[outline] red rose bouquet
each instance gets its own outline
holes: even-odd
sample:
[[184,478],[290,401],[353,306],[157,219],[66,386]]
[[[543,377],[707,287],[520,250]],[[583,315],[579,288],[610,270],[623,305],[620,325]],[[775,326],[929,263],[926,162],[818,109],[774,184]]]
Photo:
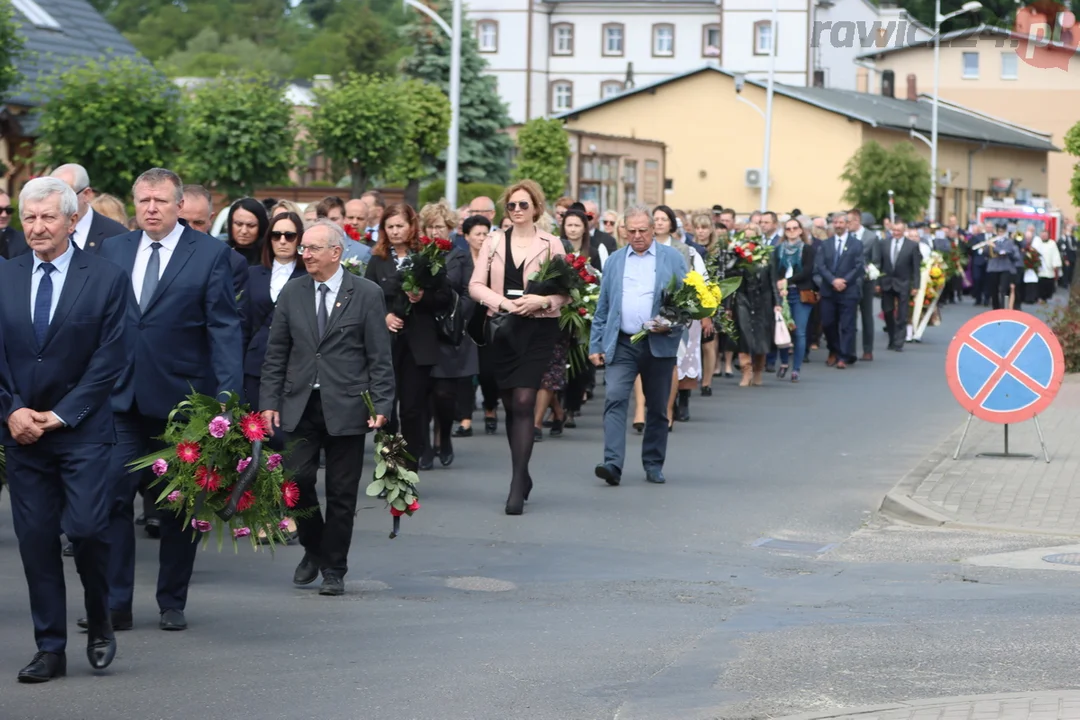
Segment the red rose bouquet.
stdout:
[[407,258],[400,270],[403,292],[414,294],[422,290],[429,289],[435,286],[440,275],[445,270],[446,262],[446,257],[453,248],[452,242],[447,239],[435,239],[424,236],[419,239],[421,249]]
[[772,248],[760,242],[760,238],[748,238],[738,232],[732,239],[729,246],[729,250],[736,257],[736,266],[740,269],[756,272],[769,264],[772,252]]
[[1041,255],[1038,250],[1031,246],[1022,249],[1023,262],[1025,270],[1033,270],[1038,271],[1041,266]]
[[576,271],[581,283],[573,283],[568,292],[571,301],[561,307],[559,323],[561,328],[570,332],[572,340],[569,356],[571,374],[577,374],[587,367],[588,347],[592,321],[595,312],[600,290],[600,273],[588,265],[586,257],[580,255],[568,254],[565,258],[566,263]]
[[299,502],[299,488],[284,472],[282,454],[263,452],[262,443],[269,438],[269,430],[263,417],[240,403],[237,395],[230,393],[224,407],[218,399],[193,392],[170,413],[162,439],[169,445],[166,449],[133,461],[130,466],[133,471],[150,468],[157,478],[154,486],[162,486],[156,501],[158,505],[183,515],[185,524],[207,541],[211,531],[217,530],[219,550],[227,532],[235,544],[239,538],[248,537],[257,549],[257,533],[263,529],[271,545],[285,542],[286,515],[294,517],[305,514],[293,510]]

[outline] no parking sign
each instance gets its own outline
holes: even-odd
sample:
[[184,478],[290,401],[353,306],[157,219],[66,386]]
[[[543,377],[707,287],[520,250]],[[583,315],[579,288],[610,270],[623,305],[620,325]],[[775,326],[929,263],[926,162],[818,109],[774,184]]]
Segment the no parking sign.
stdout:
[[954,457],[958,457],[972,417],[1005,426],[1005,453],[984,453],[990,457],[1030,457],[1009,452],[1008,425],[1034,419],[1045,459],[1050,462],[1037,416],[1051,404],[1059,391],[1065,372],[1064,356],[1059,341],[1047,325],[1029,314],[1010,310],[997,310],[980,314],[963,325],[949,345],[946,362],[946,375],[949,386],[956,399],[970,415]]

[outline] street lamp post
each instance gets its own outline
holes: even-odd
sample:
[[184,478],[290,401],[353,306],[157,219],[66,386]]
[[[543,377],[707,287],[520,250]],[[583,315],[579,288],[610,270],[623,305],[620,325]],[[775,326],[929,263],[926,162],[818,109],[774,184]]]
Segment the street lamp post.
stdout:
[[461,44],[462,0],[453,0],[452,9],[452,26],[447,24],[435,11],[418,0],[403,0],[404,5],[415,9],[431,18],[451,40],[451,59],[449,89],[449,98],[451,106],[451,117],[447,152],[445,194],[451,208],[457,208],[458,163],[459,147],[461,67]]
[[768,208],[768,197],[770,178],[772,112],[774,93],[776,59],[777,51],[777,33],[779,5],[779,0],[773,0],[772,13],[770,23],[770,55],[767,86],[765,117],[763,163],[761,196],[760,203],[760,212],[765,212]]
[[931,135],[931,186],[929,202],[929,222],[935,222],[937,215],[937,197],[936,199],[938,160],[938,125],[940,70],[940,39],[941,27],[944,22],[952,18],[965,13],[979,11],[982,7],[982,3],[975,0],[964,3],[960,9],[946,15],[941,15],[941,0],[935,0],[934,60],[934,80],[932,106]]

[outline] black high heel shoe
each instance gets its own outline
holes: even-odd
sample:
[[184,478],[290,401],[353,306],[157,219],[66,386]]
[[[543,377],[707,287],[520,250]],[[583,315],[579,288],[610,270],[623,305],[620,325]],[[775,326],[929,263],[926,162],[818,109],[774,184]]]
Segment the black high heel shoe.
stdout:
[[512,488],[508,497],[505,508],[505,515],[522,515],[524,508],[524,496],[519,494],[516,496]]
[[497,417],[485,417],[484,421],[485,429],[485,433],[488,435],[493,435],[497,433],[498,425],[498,421]]

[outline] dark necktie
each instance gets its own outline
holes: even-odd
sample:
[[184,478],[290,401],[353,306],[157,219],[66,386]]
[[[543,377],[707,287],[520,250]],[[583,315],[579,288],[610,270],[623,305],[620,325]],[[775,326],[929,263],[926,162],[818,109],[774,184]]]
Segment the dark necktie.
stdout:
[[36,338],[39,347],[43,346],[50,324],[50,316],[53,292],[53,283],[51,279],[51,273],[56,269],[52,263],[45,262],[40,265],[43,275],[38,287],[35,303],[33,325]]
[[895,267],[896,262],[898,255],[900,247],[900,240],[894,240],[893,245],[891,257],[891,264]]
[[834,272],[838,269],[843,251],[843,241],[839,238],[837,238],[835,255],[833,268]]
[[148,261],[143,281],[139,303],[141,312],[145,312],[154,294],[159,283],[160,267],[160,256],[159,252],[162,246],[160,242],[153,242],[150,246],[152,253]]
[[318,286],[319,296],[319,304],[317,312],[317,327],[320,340],[325,334],[328,322],[328,312],[326,306],[326,299],[329,288],[324,282]]

